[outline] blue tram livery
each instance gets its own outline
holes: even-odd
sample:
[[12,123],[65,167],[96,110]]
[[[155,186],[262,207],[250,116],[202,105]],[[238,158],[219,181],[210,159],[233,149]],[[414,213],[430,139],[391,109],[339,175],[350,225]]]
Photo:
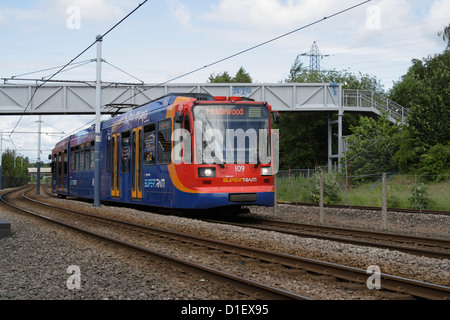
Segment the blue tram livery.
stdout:
[[[222,207],[236,207],[252,205],[274,206],[274,153],[272,149],[271,113],[275,113],[268,104],[241,97],[213,97],[206,94],[171,94],[100,123],[102,137],[100,163],[101,172],[100,199],[106,201],[146,205],[156,207],[184,209],[208,209]],[[52,152],[52,191],[60,196],[71,196],[94,199],[94,145],[95,125],[72,135],[57,143]]]

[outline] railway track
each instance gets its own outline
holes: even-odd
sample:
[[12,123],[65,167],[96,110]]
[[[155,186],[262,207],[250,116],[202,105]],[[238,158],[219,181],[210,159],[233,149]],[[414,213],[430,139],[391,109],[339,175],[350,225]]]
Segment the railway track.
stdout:
[[317,225],[295,223],[277,220],[246,217],[234,217],[230,220],[204,219],[206,221],[217,223],[224,223],[244,227],[273,231],[305,237],[311,237],[320,239],[381,248],[392,250],[439,259],[450,259],[450,241],[443,239],[423,237],[419,237],[394,233],[379,232]]
[[[394,212],[414,213],[427,214],[450,215],[450,211],[434,210],[421,209],[401,208],[387,208],[387,211]],[[359,206],[339,204],[324,204],[324,207],[328,208],[351,209],[366,210],[381,211],[382,209],[381,207],[369,206]],[[284,204],[302,206],[306,206],[317,207],[320,205],[317,203],[291,202],[287,201],[278,201],[277,204]]]
[[[93,220],[103,223],[118,225],[127,228],[127,233],[137,232],[141,238],[143,231],[146,238],[151,237],[163,238],[187,248],[197,248],[196,250],[203,252],[216,252],[216,256],[220,257],[221,261],[232,260],[251,265],[250,259],[258,264],[281,269],[295,278],[301,273],[305,272],[333,277],[342,280],[364,284],[368,276],[366,270],[359,269],[321,261],[236,244],[177,232],[144,226],[128,222],[61,208],[34,200],[27,197],[28,201],[33,201],[33,208],[44,205],[54,210],[62,210],[72,216],[88,218],[91,225]],[[105,234],[83,228],[79,220],[70,222],[50,217],[25,209],[26,212],[79,231],[127,246],[175,263],[177,267],[190,272],[203,274],[208,273],[208,277],[217,282],[232,284],[235,290],[254,297],[263,297],[271,299],[308,299],[303,295],[269,285],[264,285],[257,281],[248,279],[193,262],[178,258],[169,254],[153,250],[129,240],[120,240]],[[381,273],[381,285],[383,289],[398,292],[402,294],[429,299],[450,299],[450,288],[409,279],[402,278]],[[15,209],[19,209],[18,205],[14,205]]]
[[[115,219],[108,218],[59,207],[46,203],[31,199],[24,194],[30,190],[22,192],[22,197],[28,201],[32,201],[34,209],[32,210],[14,204],[9,200],[5,198],[16,190],[0,195],[0,200],[7,205],[25,213],[44,219],[48,221],[94,237],[109,241],[114,243],[152,256],[153,257],[169,263],[175,267],[180,269],[183,273],[188,272],[214,282],[220,283],[233,288],[238,292],[253,298],[266,299],[312,300],[310,298],[249,279],[242,277],[200,264],[193,262],[159,251],[131,242],[108,235],[107,232],[101,232],[90,230],[86,227],[80,226],[83,224],[79,218],[74,220],[72,216],[68,219],[62,219],[61,214],[57,214],[58,217],[52,217],[48,215],[37,212],[36,205],[49,208],[53,211],[57,210],[66,214],[81,216],[90,220],[89,225],[94,220],[97,222],[118,225],[127,228],[128,233],[138,228],[141,237],[142,231],[146,231],[145,235],[149,235],[149,231],[158,237],[160,237],[167,232],[161,229],[150,228],[132,223]],[[168,237],[167,233],[164,237]]]

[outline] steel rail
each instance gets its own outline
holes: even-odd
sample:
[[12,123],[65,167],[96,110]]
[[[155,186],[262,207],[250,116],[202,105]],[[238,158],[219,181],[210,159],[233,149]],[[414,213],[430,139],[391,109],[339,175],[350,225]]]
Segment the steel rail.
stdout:
[[[170,230],[141,225],[126,221],[95,215],[88,213],[62,208],[26,197],[29,200],[43,205],[60,209],[74,213],[88,216],[142,229],[165,236],[169,235],[176,238],[193,243],[202,245],[206,245],[210,248],[222,250],[226,252],[237,253],[244,256],[272,263],[276,263],[293,268],[300,268],[311,272],[328,275],[343,280],[366,284],[370,275],[366,270],[323,261],[302,257],[234,243],[202,237]],[[380,273],[381,286],[382,288],[427,299],[431,299],[446,300],[450,299],[450,287],[443,286],[406,278]]]
[[[199,274],[213,281],[227,284],[233,286],[237,291],[248,295],[252,297],[262,298],[278,300],[282,299],[301,300],[312,300],[312,299],[301,295],[241,277],[199,264],[177,258],[173,256],[147,248],[98,233],[46,216],[18,206],[8,202],[3,197],[18,190],[14,190],[0,195],[0,200],[7,205],[21,211],[68,228],[108,241],[149,254],[163,261],[168,261],[184,271],[187,270],[190,272]],[[63,208],[63,210],[68,210]]]
[[[445,215],[450,215],[450,211],[440,210],[419,209],[401,208],[387,208],[387,211],[395,212],[414,213],[430,214]],[[329,208],[353,209],[358,210],[366,210],[381,211],[382,209],[381,207],[371,206],[346,205],[344,204],[324,204],[324,207]],[[277,204],[283,204],[303,206],[308,206],[317,207],[320,205],[317,203],[298,202],[282,201],[278,201]]]
[[[378,242],[374,242],[370,240],[352,239],[329,235],[319,234],[316,232],[329,232],[367,238],[380,241],[411,242],[418,245],[440,247],[450,249],[450,241],[443,239],[431,238],[389,233],[343,228],[312,225],[273,220],[269,219],[249,218],[242,218],[244,222],[228,221],[209,219],[202,219],[205,221],[219,223],[264,230],[272,231],[299,236],[308,237],[353,244],[395,250],[421,256],[425,256],[438,259],[450,259],[450,252],[420,248],[410,247],[402,245],[397,245]],[[298,231],[303,229],[312,230],[312,232]]]

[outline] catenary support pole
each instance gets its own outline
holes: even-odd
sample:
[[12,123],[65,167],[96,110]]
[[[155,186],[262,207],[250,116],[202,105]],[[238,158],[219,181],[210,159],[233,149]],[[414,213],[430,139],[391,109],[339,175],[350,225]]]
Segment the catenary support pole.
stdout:
[[4,134],[0,133],[0,190],[2,190],[2,143],[3,135]]
[[278,217],[277,204],[277,176],[275,173],[274,178],[274,200],[273,215],[276,219]]
[[383,173],[382,176],[382,229],[385,230],[386,230],[387,226],[387,188],[386,177],[386,173]]
[[96,38],[97,44],[96,84],[96,120],[95,131],[94,170],[94,206],[99,208],[100,204],[100,160],[101,138],[100,118],[101,98],[101,67],[102,59],[101,61],[102,51],[101,53],[102,48],[101,46],[103,41],[102,36],[98,35]]
[[38,145],[37,164],[36,162],[37,170],[37,181],[36,179],[37,187],[36,194],[39,195],[40,195],[40,165],[41,161],[40,157],[41,151],[41,115],[39,115],[38,120]]
[[321,172],[319,178],[320,179],[319,182],[319,222],[322,224],[324,221],[324,196],[323,181],[324,177],[323,176],[323,172]]

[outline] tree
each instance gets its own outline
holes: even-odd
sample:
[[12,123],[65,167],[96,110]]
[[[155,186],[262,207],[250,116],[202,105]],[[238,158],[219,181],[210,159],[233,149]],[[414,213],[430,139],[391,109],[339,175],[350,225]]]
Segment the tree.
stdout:
[[298,58],[297,58],[291,68],[289,77],[284,81],[290,83],[341,83],[344,89],[349,89],[372,90],[382,94],[384,94],[384,88],[380,80],[373,76],[359,72],[357,75],[347,70],[338,71],[334,69],[333,70],[319,71],[311,71],[303,67],[303,65]]
[[227,71],[217,75],[213,74],[210,75],[208,79],[208,82],[213,83],[232,83],[233,81],[232,77],[231,77]]
[[[407,126],[403,132],[399,150],[394,157],[394,161],[402,172],[414,172],[421,171],[421,166],[429,166],[422,161],[429,158],[444,159],[446,157],[436,157],[434,146],[440,144],[445,147],[450,142],[450,132],[448,128],[450,121],[450,50],[446,50],[441,54],[431,56],[422,60],[414,59],[407,73],[395,84],[390,93],[390,98],[410,109]],[[443,164],[443,170],[448,170],[449,162]],[[434,154],[427,156],[430,151]]]
[[241,67],[238,71],[234,77],[231,77],[229,73],[225,71],[216,75],[214,73],[209,76],[208,81],[210,83],[252,83],[252,79],[250,75],[247,73],[243,67]]
[[387,112],[383,112],[377,120],[369,117],[361,117],[358,126],[353,126],[350,128],[353,134],[347,138],[346,142],[348,150],[346,153],[346,158],[349,163],[353,175],[363,175],[386,172],[396,169],[391,160],[393,156],[398,150],[398,134],[400,131],[400,126],[396,124],[392,124],[389,119]]
[[446,27],[445,27],[443,31],[439,32],[438,31],[438,36],[441,37],[442,37],[443,41],[447,43],[447,45],[446,50],[450,50],[450,24]]
[[326,163],[327,159],[327,117],[317,113],[295,112],[281,113],[280,121],[276,128],[280,130],[280,135],[279,148],[280,152],[279,157],[281,169],[296,168],[303,168],[314,167],[315,164],[321,164]]
[[421,156],[421,161],[419,167],[419,173],[424,175],[429,176],[430,180],[441,181],[449,178],[450,172],[450,144],[445,145],[439,144],[434,145],[436,146],[431,147],[429,151],[425,154]]
[[246,71],[243,67],[241,67],[236,74],[234,78],[234,82],[239,83],[252,83],[252,79],[250,75]]
[[7,176],[13,178],[19,178],[24,179],[25,182],[28,177],[28,171],[29,161],[28,157],[18,156],[14,150],[7,149],[2,152],[2,176]]
[[[277,127],[280,131],[280,169],[287,169],[288,167],[295,168],[304,168],[313,167],[317,164],[322,165],[328,162],[328,125],[327,116],[323,113],[317,112],[313,113],[297,112],[281,113],[280,123]],[[288,77],[285,81],[291,83],[342,83],[344,88],[374,90],[378,92],[383,92],[383,87],[377,78],[369,75],[355,74],[348,71],[340,71],[332,70],[320,72],[306,70],[298,57],[291,68]],[[343,120],[343,135],[351,134],[350,127],[358,124],[359,115],[349,113],[345,113]]]

